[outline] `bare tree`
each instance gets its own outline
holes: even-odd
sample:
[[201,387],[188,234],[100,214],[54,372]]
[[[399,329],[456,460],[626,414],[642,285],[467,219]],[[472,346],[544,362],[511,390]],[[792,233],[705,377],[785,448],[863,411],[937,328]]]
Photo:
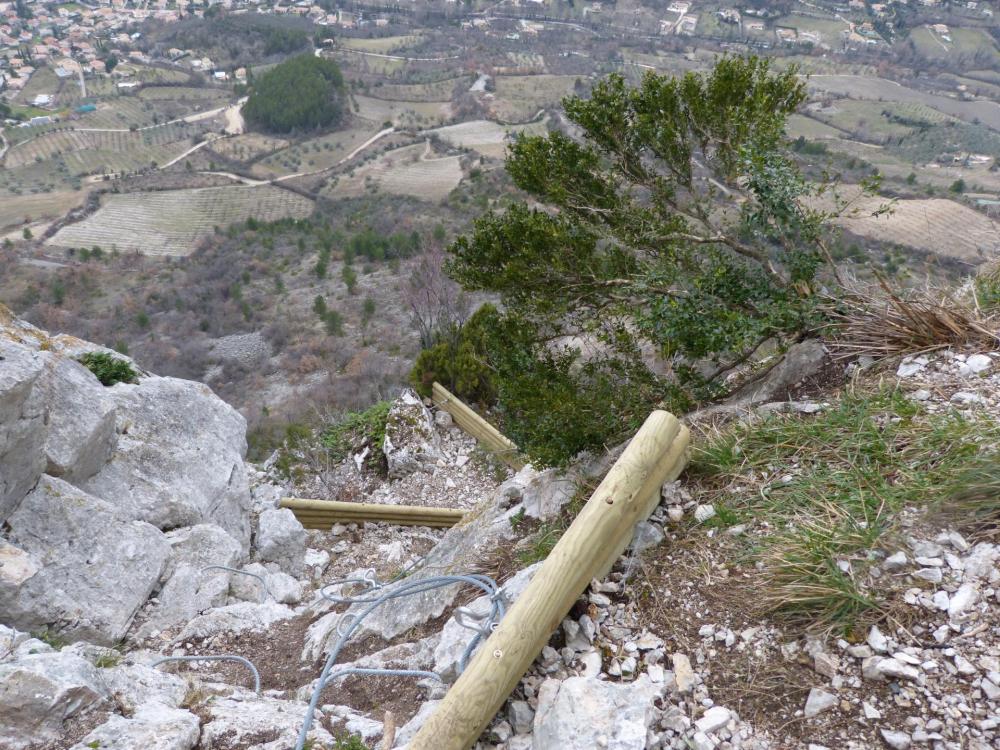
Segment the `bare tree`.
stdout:
[[411,312],[413,322],[418,331],[422,348],[428,348],[439,342],[443,337],[453,334],[465,321],[470,313],[471,302],[467,294],[444,272],[445,251],[438,247],[432,247],[425,252],[411,275],[404,291],[406,303]]

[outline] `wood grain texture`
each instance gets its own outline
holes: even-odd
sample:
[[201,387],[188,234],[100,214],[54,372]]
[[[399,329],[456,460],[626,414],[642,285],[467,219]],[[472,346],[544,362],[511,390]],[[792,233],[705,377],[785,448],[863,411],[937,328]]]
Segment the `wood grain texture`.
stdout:
[[409,744],[407,750],[466,750],[474,744],[571,607],[593,578],[609,568],[631,537],[636,523],[647,517],[658,502],[661,484],[679,474],[687,460],[688,432],[672,414],[656,410],[647,419],[528,585],[443,699],[437,709]]
[[516,471],[524,467],[525,462],[519,453],[516,445],[493,426],[439,383],[435,382],[432,387],[432,395],[434,404],[451,415],[457,425],[474,438],[484,447]]
[[387,522],[402,525],[410,525],[444,527],[453,526],[464,518],[465,512],[458,509],[418,506],[374,504],[289,498],[283,498],[279,506],[291,509],[301,523],[308,528],[327,528],[335,523]]

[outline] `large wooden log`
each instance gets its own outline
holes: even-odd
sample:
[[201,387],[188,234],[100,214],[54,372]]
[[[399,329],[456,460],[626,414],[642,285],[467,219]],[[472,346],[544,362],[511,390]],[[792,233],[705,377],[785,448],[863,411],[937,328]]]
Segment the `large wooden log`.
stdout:
[[658,410],[650,415],[528,585],[439,705],[408,746],[408,750],[466,750],[473,745],[592,578],[604,574],[630,539],[637,522],[647,517],[658,501],[661,484],[678,476],[686,462],[689,434],[673,415]]
[[283,498],[279,506],[291,509],[303,525],[312,528],[327,528],[335,523],[387,522],[402,525],[413,525],[443,527],[453,526],[463,519],[465,511],[449,508],[328,501],[292,498]]
[[434,382],[432,388],[432,395],[435,406],[449,413],[457,425],[474,438],[485,448],[516,471],[522,468],[525,464],[515,444],[438,382]]

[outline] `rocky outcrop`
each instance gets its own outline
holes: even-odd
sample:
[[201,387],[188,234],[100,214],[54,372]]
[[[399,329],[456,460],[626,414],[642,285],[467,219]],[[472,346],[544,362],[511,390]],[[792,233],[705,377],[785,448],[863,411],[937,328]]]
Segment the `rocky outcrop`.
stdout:
[[200,733],[198,717],[188,711],[155,703],[139,706],[130,717],[114,715],[70,748],[70,750],[86,750],[96,748],[141,748],[145,750],[191,750],[197,745]]
[[392,405],[387,418],[383,449],[388,465],[388,470],[390,478],[400,478],[419,471],[430,471],[442,457],[440,442],[430,413],[414,391],[405,391]]
[[214,523],[222,528],[248,550],[250,541],[250,495],[243,458],[246,452],[245,421],[239,413],[215,396],[206,385],[171,378],[150,378],[137,385],[120,384],[108,390],[117,405],[119,435],[117,447],[109,462],[82,486],[98,496],[119,498],[119,511],[133,518],[146,521],[162,529],[171,529],[203,523]]
[[259,517],[257,537],[255,541],[255,555],[258,561],[265,563],[274,563],[282,570],[293,575],[301,575],[304,570],[304,564],[306,533],[304,528],[289,508],[271,508],[262,512]]
[[616,683],[581,677],[571,677],[562,681],[548,680],[541,685],[534,721],[533,750],[563,750],[567,748],[606,748],[610,750],[642,750],[646,749],[647,727],[651,722],[655,709],[654,703],[659,691],[644,674],[632,683]]
[[0,615],[5,623],[22,630],[53,629],[70,638],[109,644],[122,638],[133,617],[155,587],[169,555],[169,546],[163,533],[148,523],[120,518],[112,504],[88,494],[59,479],[44,475],[7,520],[7,545],[0,552],[0,559],[16,561],[13,577],[6,563],[0,570]]
[[69,653],[52,652],[25,655],[10,663],[0,663],[0,746],[8,750],[20,750],[34,743],[42,743],[59,738],[65,720],[86,710],[93,709],[107,701],[109,692],[97,669],[82,657]]
[[45,469],[45,456],[43,449],[45,438],[45,415],[43,398],[35,386],[44,369],[44,356],[26,347],[17,345],[0,337],[0,524],[11,514]]
[[245,420],[202,384],[138,372],[138,381],[105,387],[76,357],[101,348],[68,336],[52,336],[16,318],[0,306],[0,622],[24,630],[48,630],[65,639],[107,644],[124,637],[141,605],[162,585],[163,595],[152,614],[157,628],[189,620],[208,608],[228,602],[229,574],[203,575],[205,564],[239,565],[247,559],[251,540],[251,501],[245,464]]

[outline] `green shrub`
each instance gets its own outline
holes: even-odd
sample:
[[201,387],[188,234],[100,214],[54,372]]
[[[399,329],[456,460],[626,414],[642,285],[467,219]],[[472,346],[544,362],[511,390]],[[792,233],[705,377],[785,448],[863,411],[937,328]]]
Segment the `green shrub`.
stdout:
[[138,374],[126,360],[120,359],[104,352],[91,352],[82,356],[78,361],[90,370],[104,386],[109,387],[121,382],[128,383],[137,383]]
[[[629,433],[652,410],[663,403],[672,409],[719,393],[728,373],[752,356],[764,341],[794,339],[820,322],[815,289],[829,281],[817,277],[828,252],[830,214],[817,209],[813,197],[831,185],[815,185],[804,176],[786,138],[786,120],[806,99],[805,88],[793,65],[777,73],[764,59],[722,57],[711,72],[672,77],[647,73],[637,86],[614,74],[597,83],[588,97],[570,96],[562,101],[566,117],[580,129],[578,139],[559,132],[517,138],[509,150],[505,166],[515,185],[531,198],[478,217],[471,232],[453,242],[447,272],[468,291],[497,295],[503,305],[483,350],[472,349],[477,361],[485,360],[507,434],[538,463],[563,463],[581,448],[596,449]],[[425,387],[429,376],[451,375],[461,352],[460,342],[452,349],[424,354],[414,378]],[[670,380],[646,364],[648,353],[669,364]],[[708,364],[713,374],[707,381],[693,364]],[[803,140],[798,145],[803,152],[822,151]],[[868,178],[863,187],[872,192],[878,178]]]
[[391,403],[387,401],[381,401],[360,412],[349,412],[332,424],[323,429],[320,435],[320,441],[332,459],[339,461],[354,453],[361,451],[367,446],[370,450],[365,462],[367,467],[382,474],[387,469],[382,451],[385,442],[386,422]]
[[486,338],[490,329],[496,325],[498,313],[494,306],[487,304],[482,307],[459,329],[450,333],[444,341],[421,351],[411,371],[410,381],[421,396],[430,397],[433,383],[437,381],[463,400],[485,406],[491,405],[496,400],[496,391],[487,361]]

